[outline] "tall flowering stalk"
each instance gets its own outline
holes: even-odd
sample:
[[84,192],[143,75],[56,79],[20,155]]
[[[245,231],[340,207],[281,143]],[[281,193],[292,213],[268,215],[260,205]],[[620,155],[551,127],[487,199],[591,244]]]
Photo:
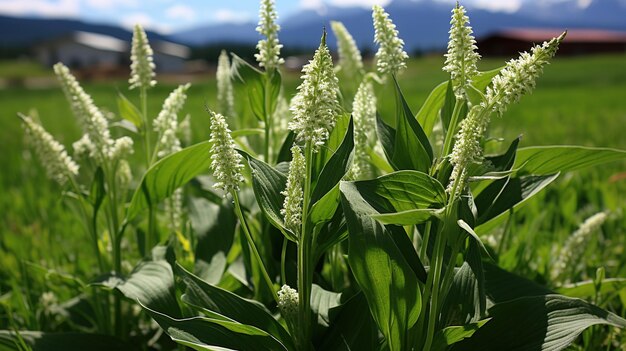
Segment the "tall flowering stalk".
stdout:
[[259,52],[254,56],[259,63],[259,66],[264,67],[267,71],[271,71],[277,68],[281,64],[285,62],[280,56],[280,50],[282,46],[279,42],[277,34],[281,27],[276,22],[277,18],[277,14],[275,9],[274,0],[262,0],[261,3],[259,13],[259,21],[256,30],[258,32],[265,37],[265,39],[261,39],[256,46]]
[[326,44],[326,33],[324,32],[320,45],[311,61],[303,67],[302,83],[297,88],[298,92],[292,101],[291,110],[293,114],[293,119],[289,124],[289,129],[295,132],[297,140],[310,145],[316,153],[329,137],[329,133],[335,125],[337,115],[341,110],[338,100],[338,80],[334,72],[332,58]]
[[354,99],[352,111],[352,115],[354,122],[354,158],[351,170],[351,176],[355,179],[367,178],[372,176],[372,168],[369,159],[369,149],[375,146],[376,140],[376,134],[375,130],[376,120],[376,98],[372,82],[366,78],[361,82]]
[[239,186],[244,180],[242,173],[243,168],[242,157],[236,150],[234,141],[230,133],[231,132],[225,119],[222,115],[209,110],[210,118],[211,140],[211,156],[212,162],[211,167],[217,181],[214,185],[214,187],[225,191],[224,196],[232,195],[236,213],[249,246],[259,267],[266,284],[274,299],[278,304],[278,297],[273,284],[272,280],[269,276],[255,243],[254,242],[244,214],[241,207],[238,195]]
[[358,48],[354,39],[343,24],[343,23],[335,21],[331,21],[331,28],[337,39],[339,59],[337,67],[341,71],[350,79],[357,81],[359,81],[364,74],[364,70],[361,53]]
[[451,26],[449,33],[448,52],[445,54],[446,60],[442,69],[450,74],[454,92],[457,99],[466,99],[466,90],[471,83],[473,78],[478,74],[477,65],[480,55],[475,51],[477,50],[476,41],[472,34],[472,29],[469,25],[469,19],[465,12],[465,7],[457,5],[452,11]]
[[289,171],[285,190],[281,192],[285,197],[281,213],[284,217],[285,226],[292,231],[298,236],[300,232],[302,224],[303,183],[305,179],[306,166],[304,157],[301,152],[299,146],[295,145],[291,148],[292,156],[292,160],[289,167]]
[[221,113],[232,120],[235,118],[234,99],[233,86],[230,73],[231,67],[230,61],[225,50],[222,50],[218,59],[217,72],[216,70],[217,92],[217,97],[220,114]]
[[398,31],[389,16],[382,7],[378,5],[374,5],[372,15],[375,31],[375,37],[374,41],[380,46],[375,56],[378,71],[383,78],[388,74],[394,75],[405,68],[408,55],[403,49],[404,41],[398,37]]
[[532,48],[531,53],[523,52],[519,58],[508,62],[506,66],[492,81],[492,86],[487,88],[484,100],[479,104],[472,107],[467,116],[460,124],[460,129],[456,137],[456,141],[450,155],[450,162],[454,166],[448,188],[449,193],[453,197],[458,196],[465,186],[467,175],[467,167],[473,163],[480,163],[482,159],[482,153],[481,142],[489,122],[492,113],[502,114],[508,106],[518,101],[524,95],[528,93],[534,88],[536,80],[541,73],[543,68],[555,54],[566,33],[558,37]]
[[58,183],[63,186],[74,177],[78,175],[79,167],[67,153],[64,146],[57,141],[38,123],[28,116],[19,114],[23,122],[23,126],[30,142],[45,169],[47,176]]

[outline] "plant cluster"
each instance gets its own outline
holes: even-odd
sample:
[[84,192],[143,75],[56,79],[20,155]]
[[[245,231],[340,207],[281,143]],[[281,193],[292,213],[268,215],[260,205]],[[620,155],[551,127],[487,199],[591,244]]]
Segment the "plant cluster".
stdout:
[[[259,69],[234,55],[221,54],[217,71],[218,105],[206,107],[207,140],[184,148],[179,135],[186,124],[178,119],[190,85],[181,85],[170,94],[156,118],[152,119],[147,110],[148,91],[156,84],[151,48],[140,26],[134,28],[130,88],[139,90],[137,106],[121,93],[118,102],[126,136],[114,137],[109,122],[65,66],[58,64],[54,68],[85,136],[74,144],[74,158],[31,116],[21,115],[28,137],[50,177],[65,188],[66,200],[78,211],[98,264],[72,304],[61,307],[53,293],[40,297],[50,314],[55,305],[75,332],[70,334],[21,330],[18,326],[0,333],[0,345],[9,349],[96,349],[174,349],[176,343],[197,350],[562,350],[574,343],[590,349],[611,348],[617,338],[609,329],[594,326],[626,327],[626,320],[600,307],[600,296],[621,288],[600,269],[593,281],[581,283],[588,293],[564,289],[586,299],[569,297],[551,290],[565,286],[578,248],[608,219],[604,211],[588,219],[558,252],[548,276],[552,286],[545,287],[500,268],[498,243],[483,242],[497,227],[510,222],[514,210],[565,172],[622,158],[623,151],[566,146],[519,148],[520,139],[514,139],[502,154],[485,154],[491,116],[502,116],[508,107],[533,90],[542,71],[555,54],[567,33],[530,49],[501,68],[484,72],[477,69],[480,58],[465,9],[458,4],[452,11],[450,38],[444,68],[451,78],[435,88],[417,113],[412,112],[396,78],[407,65],[403,42],[389,15],[381,6],[373,6],[374,41],[379,47],[374,71],[369,72],[354,41],[343,23],[330,24],[338,41],[339,62],[335,67],[323,31],[318,49],[302,71],[302,81],[290,102],[282,83],[279,31],[273,0],[262,0],[257,30],[264,38],[257,44]],[[377,113],[377,89],[393,90],[395,115],[383,116]],[[138,168],[130,159],[132,150],[145,157]],[[584,340],[575,341],[586,328]],[[504,242],[506,231],[497,240]]]

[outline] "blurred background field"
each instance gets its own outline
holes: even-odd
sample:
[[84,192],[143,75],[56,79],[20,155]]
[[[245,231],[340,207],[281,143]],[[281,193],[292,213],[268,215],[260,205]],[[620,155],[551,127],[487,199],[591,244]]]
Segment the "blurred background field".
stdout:
[[[71,150],[71,144],[80,137],[79,131],[68,105],[50,70],[30,62],[2,61],[0,65],[0,81],[13,82],[32,77],[46,78],[49,83],[39,87],[15,86],[2,88],[0,96],[0,138],[2,142],[0,182],[0,252],[0,290],[7,291],[20,271],[20,261],[31,262],[59,269],[76,270],[87,269],[93,262],[83,247],[82,229],[65,206],[58,187],[47,179],[39,163],[25,147],[17,113],[36,112],[45,127]],[[626,123],[626,57],[622,54],[557,58],[546,69],[535,92],[510,109],[503,118],[494,120],[491,135],[503,140],[492,144],[492,149],[502,149],[516,137],[522,135],[522,146],[569,144],[626,149],[625,127]],[[590,253],[589,259],[609,267],[610,276],[626,274],[626,266],[618,262],[603,262],[604,250],[621,250],[610,257],[624,257],[623,245],[626,235],[626,221],[622,213],[626,200],[626,162],[616,162],[600,168],[586,170],[562,176],[556,186],[531,201],[517,216],[514,240],[515,256],[503,266],[531,276],[548,261],[551,242],[564,240],[588,215],[605,210],[611,211],[611,219],[600,247]],[[432,88],[447,78],[442,69],[443,56],[429,56],[411,60],[399,81],[413,111],[417,111]],[[183,77],[193,81],[182,115],[191,115],[193,143],[208,139],[208,118],[203,106],[214,106],[216,99],[216,83],[212,73]],[[121,79],[83,82],[85,89],[102,109],[117,114],[117,93],[121,92],[134,101],[138,100],[136,92],[127,90],[127,82]],[[149,112],[156,116],[164,98],[179,83],[173,76],[160,80],[149,96]],[[378,108],[382,115],[392,114],[389,92],[381,88]],[[288,96],[292,96],[299,81],[298,72],[288,72],[283,75]],[[505,61],[491,58],[482,60],[482,70],[500,67]],[[236,106],[242,111],[248,106]]]

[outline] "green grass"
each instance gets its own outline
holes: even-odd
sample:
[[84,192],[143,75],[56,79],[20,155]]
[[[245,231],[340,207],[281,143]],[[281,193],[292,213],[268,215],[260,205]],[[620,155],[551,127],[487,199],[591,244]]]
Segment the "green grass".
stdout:
[[[19,260],[27,260],[63,270],[83,270],[94,262],[83,247],[82,231],[59,194],[61,190],[46,178],[40,165],[23,146],[23,134],[16,113],[36,110],[45,128],[68,147],[81,135],[60,88],[31,89],[16,87],[4,90],[0,96],[0,139],[3,143],[0,158],[3,169],[0,173],[0,212],[2,216],[0,227],[0,282],[0,295],[10,288],[9,278],[14,277],[19,268]],[[522,145],[574,144],[626,149],[624,134],[626,122],[626,68],[624,55],[562,58],[547,67],[535,93],[522,99],[521,103],[511,108],[504,117],[493,122],[492,135],[504,137],[503,147],[519,134],[524,134]],[[587,170],[560,182],[557,186],[561,188],[576,186],[574,205],[561,209],[557,200],[551,202],[550,209],[559,213],[573,210],[574,215],[563,214],[552,222],[535,223],[537,231],[533,237],[542,242],[566,235],[586,213],[607,208],[616,211],[625,204],[619,195],[626,189],[626,181],[608,182],[609,176],[626,170],[624,163],[615,163],[599,169]],[[416,112],[432,88],[446,79],[446,73],[441,71],[443,57],[427,57],[409,61],[409,68],[399,79],[412,111]],[[214,106],[216,93],[214,80],[207,78],[194,83],[188,93],[189,97],[181,116],[189,113],[192,117],[193,141],[197,142],[208,138],[209,130],[204,105]],[[84,83],[85,90],[92,95],[97,105],[108,111],[117,112],[116,91],[120,91],[137,103],[139,93],[128,90],[126,81],[101,83]],[[0,62],[0,77],[25,76],[33,71],[37,75],[46,75],[50,72],[31,65]],[[149,111],[152,116],[158,114],[162,101],[176,85],[169,83],[160,83],[150,91]],[[292,96],[299,81],[299,73],[287,73],[284,78],[287,96]],[[529,205],[529,213],[541,212],[543,201],[551,198],[548,192]],[[390,114],[389,91],[384,91],[379,102],[381,114]],[[484,59],[482,69],[490,69],[504,64],[503,60]],[[623,234],[624,222],[622,218],[615,224],[618,234]],[[532,257],[533,252],[523,252]],[[554,227],[562,228],[554,233]]]

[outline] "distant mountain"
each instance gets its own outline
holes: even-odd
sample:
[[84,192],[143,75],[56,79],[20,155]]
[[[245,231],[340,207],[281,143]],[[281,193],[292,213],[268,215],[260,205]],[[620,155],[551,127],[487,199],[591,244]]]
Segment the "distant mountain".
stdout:
[[[524,6],[514,13],[494,12],[474,7],[468,9],[475,35],[479,37],[501,29],[518,27],[537,28],[596,28],[626,31],[626,0],[594,0],[586,7],[579,5],[579,0],[562,0],[560,1],[534,1],[524,2]],[[337,20],[344,23],[362,49],[373,47],[373,32],[370,9],[326,6],[323,11],[307,10],[296,13],[281,21],[280,42],[287,46],[303,48],[314,48],[318,46],[322,27],[329,28],[330,20]],[[448,37],[450,10],[454,4],[430,0],[393,0],[386,8],[397,27],[408,51],[444,48]],[[255,31],[256,23],[245,24],[220,24],[206,26],[174,34],[172,38],[190,45],[199,45],[214,44],[222,42],[255,43],[260,37]],[[330,47],[336,43],[331,31],[329,35]]]
[[[77,20],[67,19],[54,19],[28,18],[0,16],[0,47],[28,47],[41,41],[61,36],[76,31],[82,31],[108,35],[129,42],[132,38],[132,32],[117,26],[102,24],[92,24]],[[169,37],[153,32],[148,31],[147,34],[150,39],[172,41]]]

